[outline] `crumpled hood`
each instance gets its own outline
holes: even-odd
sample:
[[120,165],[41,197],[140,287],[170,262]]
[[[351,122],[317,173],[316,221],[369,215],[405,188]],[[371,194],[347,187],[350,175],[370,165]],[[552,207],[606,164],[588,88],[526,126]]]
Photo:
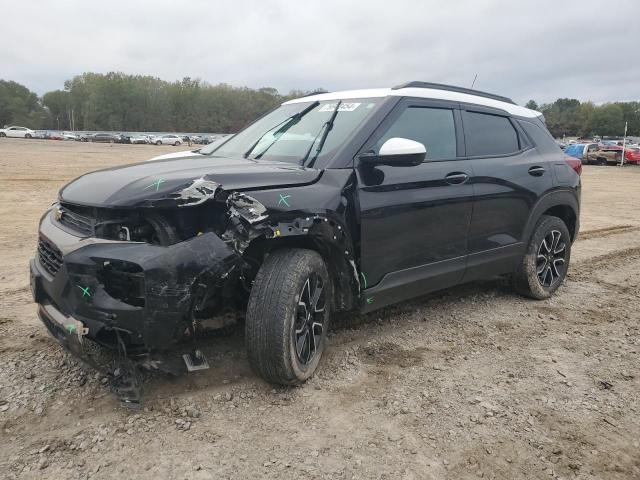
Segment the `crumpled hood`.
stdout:
[[151,206],[154,202],[169,198],[181,197],[181,192],[190,187],[205,185],[203,192],[207,192],[215,185],[227,191],[298,185],[312,183],[320,176],[320,171],[282,162],[267,162],[216,156],[201,156],[194,158],[186,158],[142,163],[96,171],[79,177],[62,188],[59,193],[59,200],[73,204],[102,207],[122,207]]

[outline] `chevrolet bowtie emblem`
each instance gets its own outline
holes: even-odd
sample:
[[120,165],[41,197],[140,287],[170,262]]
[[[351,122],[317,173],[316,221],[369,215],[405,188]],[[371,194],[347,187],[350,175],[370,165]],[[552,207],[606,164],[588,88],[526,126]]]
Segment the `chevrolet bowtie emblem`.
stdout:
[[56,207],[54,212],[55,218],[58,221],[60,221],[63,215],[63,211],[60,207]]

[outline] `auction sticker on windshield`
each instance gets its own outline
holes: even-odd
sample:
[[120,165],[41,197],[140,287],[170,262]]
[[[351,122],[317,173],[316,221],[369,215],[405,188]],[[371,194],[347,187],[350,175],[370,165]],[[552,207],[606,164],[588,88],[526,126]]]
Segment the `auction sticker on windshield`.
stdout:
[[[339,112],[351,112],[357,109],[362,103],[341,103],[338,109]],[[330,112],[334,111],[336,107],[336,103],[331,104],[325,104],[317,111],[322,112]]]

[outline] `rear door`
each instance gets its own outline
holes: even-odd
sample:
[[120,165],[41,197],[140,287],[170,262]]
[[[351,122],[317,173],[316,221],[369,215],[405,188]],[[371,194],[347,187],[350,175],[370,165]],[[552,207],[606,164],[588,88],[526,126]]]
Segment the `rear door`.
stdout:
[[377,152],[386,140],[397,137],[410,139],[424,144],[427,152],[426,159],[421,165],[411,167],[380,165],[374,167],[355,164],[358,179],[361,231],[361,259],[362,285],[366,290],[367,310],[456,284],[462,278],[467,252],[467,237],[473,202],[473,189],[468,181],[471,176],[471,162],[462,158],[464,154],[459,111],[455,103],[406,98],[400,101],[379,127],[360,152]]
[[[466,152],[473,169],[473,185],[475,197],[469,237],[469,256],[464,281],[468,281],[513,271],[524,250],[523,233],[532,208],[541,195],[552,188],[554,179],[552,159],[537,151],[519,123],[501,111],[475,106],[462,106],[462,112]],[[556,146],[557,153],[562,151]]]

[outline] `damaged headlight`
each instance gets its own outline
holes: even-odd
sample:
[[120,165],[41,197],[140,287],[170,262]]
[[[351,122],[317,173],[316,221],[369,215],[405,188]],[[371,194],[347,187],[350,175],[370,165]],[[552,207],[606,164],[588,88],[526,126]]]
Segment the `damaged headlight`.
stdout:
[[129,241],[150,242],[153,236],[154,231],[150,224],[145,222],[141,223],[128,222],[126,223],[111,223],[100,225],[96,232],[97,236],[103,238],[124,241]]
[[131,219],[106,221],[98,224],[96,227],[96,237],[122,241],[129,241],[142,242],[164,246],[171,245],[180,241],[181,239],[172,223],[160,214],[149,214],[147,215],[134,215]]

